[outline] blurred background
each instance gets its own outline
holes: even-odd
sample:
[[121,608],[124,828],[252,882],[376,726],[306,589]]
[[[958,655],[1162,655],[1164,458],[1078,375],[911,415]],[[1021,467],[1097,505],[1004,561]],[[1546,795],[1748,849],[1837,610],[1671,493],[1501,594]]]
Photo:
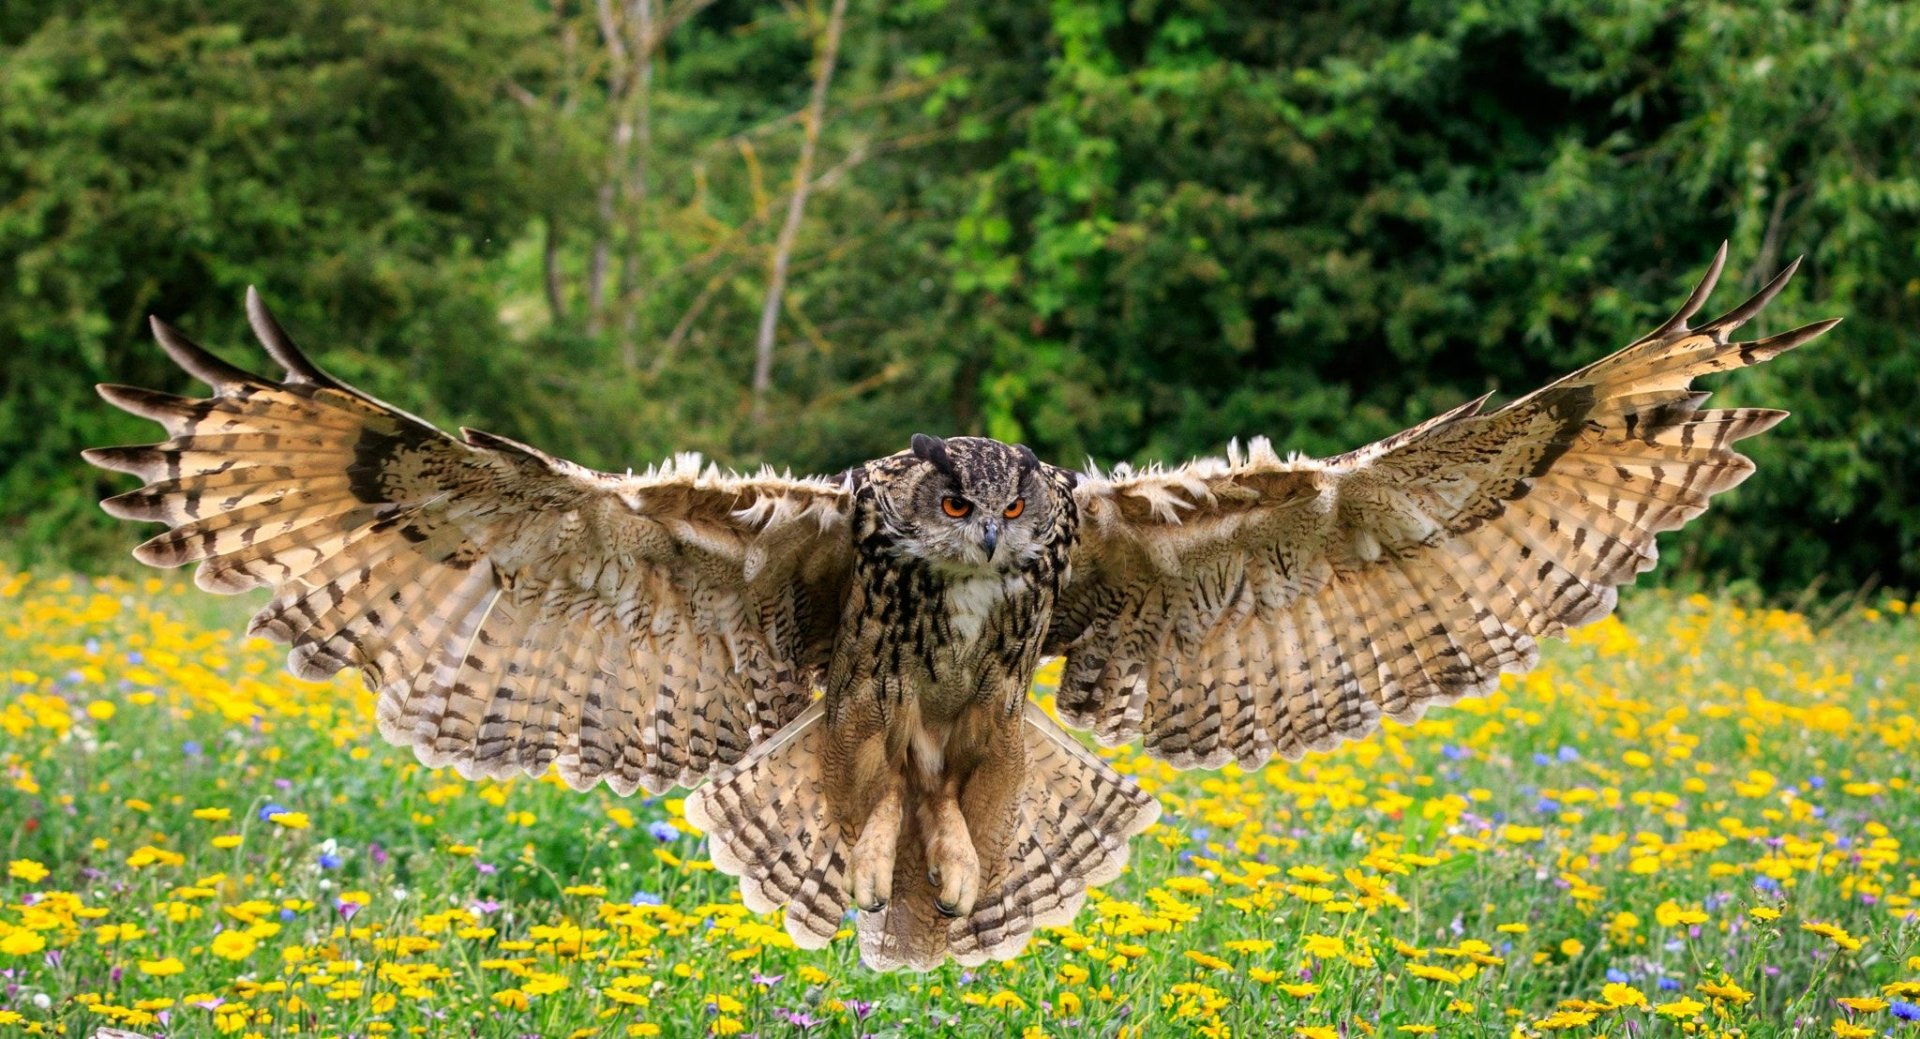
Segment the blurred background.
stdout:
[[1722,402],[1790,407],[1796,417],[1750,447],[1762,471],[1686,534],[1666,537],[1668,579],[1754,581],[1776,595],[1920,583],[1920,53],[1920,10],[1900,0],[1741,2],[1222,3],[1205,0],[462,0],[145,0],[141,3],[8,0],[0,14],[0,548],[20,560],[117,567],[133,541],[94,505],[129,482],[78,463],[82,446],[156,440],[155,429],[99,403],[89,385],[109,380],[189,390],[145,334],[145,315],[158,313],[245,367],[268,367],[244,332],[243,289],[256,284],[299,340],[336,374],[442,424],[486,427],[600,468],[640,467],[675,449],[823,473],[901,448],[914,430],[1022,440],[1056,462],[1179,459],[1255,433],[1316,455],[1354,447],[1494,387],[1515,395],[1635,338],[1678,305],[1723,238],[1732,256],[1713,308],[1728,308],[1797,254],[1808,262],[1755,332],[1844,314],[1839,330],[1772,365],[1715,384]]

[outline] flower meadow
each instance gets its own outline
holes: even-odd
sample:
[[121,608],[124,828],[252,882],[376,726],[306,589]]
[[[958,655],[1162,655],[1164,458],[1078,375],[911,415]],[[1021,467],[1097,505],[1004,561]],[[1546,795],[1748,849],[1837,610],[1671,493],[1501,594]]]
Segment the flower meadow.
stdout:
[[849,931],[822,953],[795,951],[777,919],[748,913],[682,813],[681,799],[573,793],[553,778],[469,782],[380,743],[358,677],[308,684],[284,673],[280,648],[240,636],[245,604],[212,601],[183,583],[0,573],[0,1034],[92,1035],[102,1027],[149,1035],[1303,1037],[1430,1035],[1920,1036],[1920,623],[1894,598],[1824,618],[1656,591],[1629,594],[1623,614],[1547,648],[1539,671],[1506,680],[1500,691],[1334,751],[1252,772],[1178,773],[1125,748],[1111,756],[1164,800],[1163,822],[1135,841],[1129,871],[1092,897],[1071,927],[1045,931],[1013,962],[880,976],[861,968]]

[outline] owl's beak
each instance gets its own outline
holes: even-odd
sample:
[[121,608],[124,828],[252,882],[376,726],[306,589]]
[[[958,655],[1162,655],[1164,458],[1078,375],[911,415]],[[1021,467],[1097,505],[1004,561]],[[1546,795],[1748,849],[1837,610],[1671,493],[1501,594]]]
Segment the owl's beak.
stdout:
[[995,552],[1000,531],[1000,526],[997,520],[989,520],[985,523],[981,539],[981,545],[990,562]]

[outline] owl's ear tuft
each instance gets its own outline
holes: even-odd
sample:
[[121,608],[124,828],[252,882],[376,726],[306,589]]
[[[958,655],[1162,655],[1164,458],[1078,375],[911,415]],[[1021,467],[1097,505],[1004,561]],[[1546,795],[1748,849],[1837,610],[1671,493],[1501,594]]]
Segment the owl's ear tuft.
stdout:
[[947,476],[957,478],[957,474],[945,440],[936,436],[916,432],[911,439],[911,450],[913,454]]
[[1022,444],[1013,445],[1014,450],[1021,460],[1021,468],[1025,471],[1037,471],[1040,467],[1040,463],[1035,452],[1029,446]]

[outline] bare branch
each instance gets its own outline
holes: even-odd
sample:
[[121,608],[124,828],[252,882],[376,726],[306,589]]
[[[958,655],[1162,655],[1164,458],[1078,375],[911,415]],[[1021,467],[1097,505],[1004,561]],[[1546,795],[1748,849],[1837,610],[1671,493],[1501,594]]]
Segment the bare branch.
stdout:
[[837,61],[848,0],[833,0],[825,28],[808,110],[801,152],[796,164],[788,210],[774,249],[768,287],[756,341],[756,361],[752,386],[752,414],[755,423],[764,422],[766,397],[770,388],[776,328],[790,260],[812,183],[812,170],[821,130],[828,90]]
[[564,289],[559,263],[560,239],[557,217],[550,211],[546,216],[545,223],[542,258],[545,290],[551,321],[556,325],[562,324],[566,318]]

